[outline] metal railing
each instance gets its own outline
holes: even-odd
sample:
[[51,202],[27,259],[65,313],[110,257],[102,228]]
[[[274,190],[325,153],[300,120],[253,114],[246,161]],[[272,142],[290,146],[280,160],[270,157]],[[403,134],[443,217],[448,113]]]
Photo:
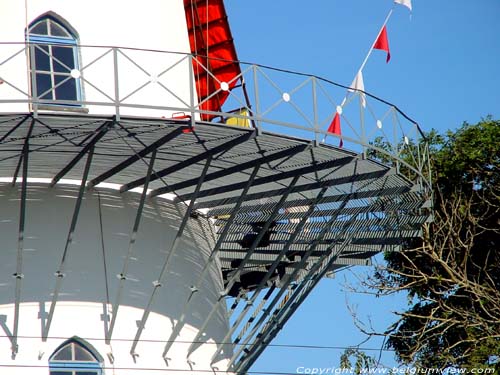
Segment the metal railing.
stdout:
[[[67,70],[66,75],[46,91],[35,96],[36,89],[35,71],[27,68],[35,66],[35,53],[46,53],[40,44],[0,43],[0,112],[15,112],[22,104],[36,115],[39,111],[54,110],[95,114],[108,114],[116,116],[133,115],[170,118],[175,117],[191,118],[194,125],[204,114],[213,117],[213,122],[225,123],[229,119],[255,127],[260,130],[313,140],[317,143],[343,148],[392,166],[426,190],[430,190],[429,150],[424,134],[419,125],[394,105],[365,92],[354,90],[321,77],[253,64],[240,62],[241,73],[229,82],[221,82],[193,55],[184,53],[112,47],[84,46],[75,47],[76,66],[68,66],[54,56],[47,56]],[[196,94],[193,63],[220,87],[200,103]],[[52,100],[46,98],[51,90],[57,90],[72,80],[76,80],[74,86],[79,88],[78,100]],[[228,97],[221,111],[203,111],[202,103],[226,90]],[[341,134],[327,132],[336,112],[340,114]],[[227,90],[235,82],[239,82],[233,90]]]

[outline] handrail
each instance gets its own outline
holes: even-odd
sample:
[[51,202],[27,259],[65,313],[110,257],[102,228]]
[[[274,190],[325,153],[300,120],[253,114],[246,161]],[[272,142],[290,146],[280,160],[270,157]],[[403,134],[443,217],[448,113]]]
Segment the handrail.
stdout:
[[[223,109],[216,111],[202,110],[194,89],[187,88],[195,83],[190,75],[193,62],[197,63],[197,55],[179,52],[107,46],[79,45],[75,47],[81,60],[78,66],[51,88],[50,92],[73,80],[82,88],[82,96],[77,100],[52,100],[35,97],[25,68],[29,61],[33,62],[34,51],[40,46],[35,43],[8,43],[0,43],[0,102],[0,112],[25,111],[61,111],[93,114],[104,113],[114,115],[119,119],[121,115],[143,115],[149,117],[172,117],[174,113],[181,112],[198,122],[203,114],[218,120],[223,124],[228,118],[239,119],[263,131],[313,140],[319,145],[337,147],[341,139],[344,148],[393,166],[412,180],[419,180],[430,192],[430,174],[425,134],[417,122],[404,113],[399,107],[366,91],[357,90],[316,75],[240,61],[241,74],[233,79],[244,83],[231,90]],[[342,134],[333,134],[326,131],[336,112],[340,114]],[[227,89],[227,82],[219,82],[220,88],[213,95]],[[361,102],[361,97],[365,97],[366,107]],[[235,107],[242,110],[235,113]],[[34,76],[33,70],[28,73]]]

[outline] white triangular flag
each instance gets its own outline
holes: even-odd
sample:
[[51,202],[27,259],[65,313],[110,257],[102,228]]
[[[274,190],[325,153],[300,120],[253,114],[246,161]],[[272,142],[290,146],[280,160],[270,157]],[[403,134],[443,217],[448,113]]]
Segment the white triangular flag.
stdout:
[[361,91],[364,91],[364,85],[362,71],[360,70],[357,74],[352,83],[349,90],[350,92],[354,92],[357,90],[361,90],[356,92],[358,92],[360,96],[361,103],[364,108],[366,107],[366,97],[364,93],[360,92]]
[[410,11],[412,11],[412,7],[411,0],[394,0],[394,4],[395,3],[406,6]]

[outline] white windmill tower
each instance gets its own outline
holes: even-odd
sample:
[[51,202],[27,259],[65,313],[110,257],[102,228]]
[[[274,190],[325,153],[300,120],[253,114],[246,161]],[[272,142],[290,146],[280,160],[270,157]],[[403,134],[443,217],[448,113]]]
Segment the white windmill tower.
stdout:
[[[426,155],[419,153],[414,164],[401,157],[400,149],[377,150],[388,157],[390,165],[370,159],[368,138],[345,135],[345,141],[362,148],[349,150],[317,142],[323,133],[316,122],[310,127],[313,140],[268,132],[266,126],[304,130],[308,127],[273,112],[276,106],[298,107],[293,92],[279,91],[278,104],[266,105],[269,95],[261,96],[263,67],[237,63],[222,1],[149,1],[147,5],[128,0],[86,1],[81,7],[64,0],[6,0],[0,23],[0,285],[0,374],[162,374],[170,372],[246,371],[319,280],[327,274],[350,264],[365,264],[373,253],[399,246],[416,235],[427,215],[421,211],[429,187],[425,178]],[[313,119],[320,118],[319,82],[313,77],[306,77],[314,90]],[[396,138],[411,136],[411,132],[400,131]],[[237,111],[225,110],[236,102]],[[416,124],[408,123],[409,128],[418,131]]]

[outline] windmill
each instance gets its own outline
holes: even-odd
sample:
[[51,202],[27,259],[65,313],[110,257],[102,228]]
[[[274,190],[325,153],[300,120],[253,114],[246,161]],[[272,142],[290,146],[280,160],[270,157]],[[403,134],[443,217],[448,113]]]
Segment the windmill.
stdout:
[[[294,74],[238,62],[222,1],[152,1],[140,8],[133,1],[88,1],[81,8],[62,0],[32,0],[28,2],[12,1],[1,16],[0,69],[0,230],[2,241],[0,256],[0,365],[2,374],[126,374],[222,371],[245,372],[321,279],[349,265],[367,264],[377,252],[399,248],[420,234],[420,225],[429,218],[428,156],[418,125],[391,108],[394,124],[377,119],[371,128],[363,122],[360,134],[343,127],[343,148],[319,141],[326,134],[321,125],[329,121],[341,88],[315,77]],[[390,134],[390,147],[377,147],[370,139]],[[372,104],[387,109],[385,101]]]

